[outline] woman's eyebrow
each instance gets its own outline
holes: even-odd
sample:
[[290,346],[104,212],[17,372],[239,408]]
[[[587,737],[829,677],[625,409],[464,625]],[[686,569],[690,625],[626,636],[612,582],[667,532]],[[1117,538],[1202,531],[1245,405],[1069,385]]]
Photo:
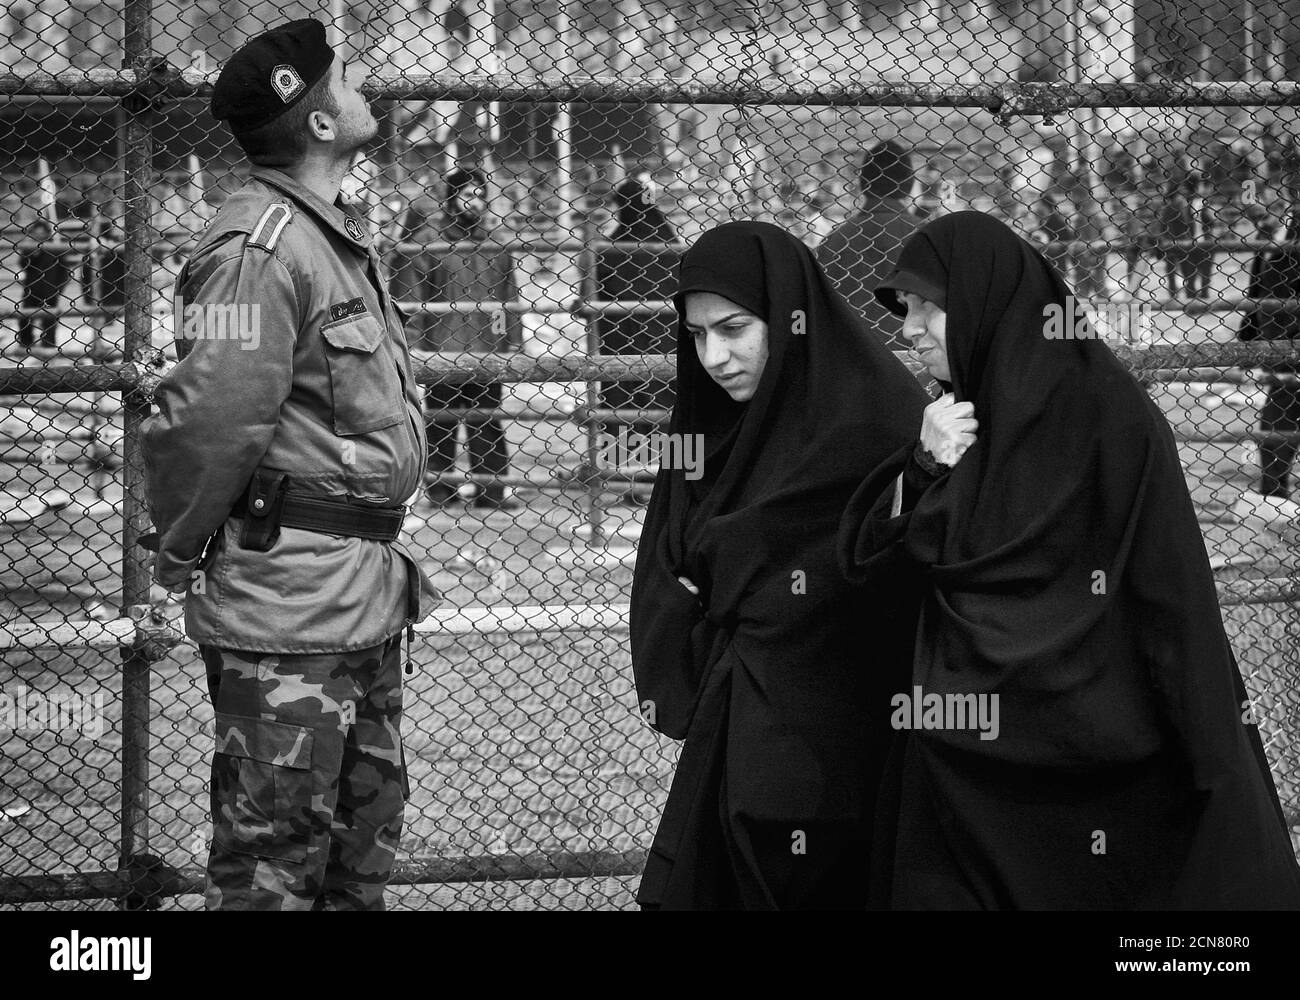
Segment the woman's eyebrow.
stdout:
[[[716,326],[738,317],[745,317],[750,315],[742,310],[740,310],[715,320],[705,326]],[[693,324],[684,320],[683,322],[685,327],[690,330],[697,330],[705,328],[697,324]]]

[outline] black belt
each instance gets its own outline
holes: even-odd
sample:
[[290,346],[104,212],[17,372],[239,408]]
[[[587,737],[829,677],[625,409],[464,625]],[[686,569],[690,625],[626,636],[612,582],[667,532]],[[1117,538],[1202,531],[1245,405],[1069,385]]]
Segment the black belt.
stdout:
[[[285,495],[278,522],[280,527],[291,527],[337,535],[391,542],[399,536],[407,509],[405,506],[391,507],[377,507],[321,497]],[[243,518],[247,513],[247,497],[242,495],[230,513],[232,517]]]

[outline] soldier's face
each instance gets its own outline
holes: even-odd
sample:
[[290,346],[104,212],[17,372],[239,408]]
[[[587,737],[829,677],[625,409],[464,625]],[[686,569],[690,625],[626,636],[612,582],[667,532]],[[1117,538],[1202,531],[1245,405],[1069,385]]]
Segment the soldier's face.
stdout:
[[360,89],[369,74],[365,63],[359,60],[348,62],[336,57],[331,67],[333,92],[340,111],[336,124],[337,139],[343,151],[350,153],[373,139],[378,132],[378,123],[367,100],[362,94]]

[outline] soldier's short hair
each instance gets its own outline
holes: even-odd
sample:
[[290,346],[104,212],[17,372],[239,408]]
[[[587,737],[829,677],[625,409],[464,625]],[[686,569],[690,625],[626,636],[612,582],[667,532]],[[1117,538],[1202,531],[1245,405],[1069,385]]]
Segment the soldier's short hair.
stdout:
[[302,98],[280,116],[267,123],[249,131],[234,130],[235,136],[250,162],[258,166],[274,168],[292,167],[302,160],[308,149],[307,118],[312,113],[318,111],[337,117],[342,111],[331,89],[330,76],[326,74],[309,88]]

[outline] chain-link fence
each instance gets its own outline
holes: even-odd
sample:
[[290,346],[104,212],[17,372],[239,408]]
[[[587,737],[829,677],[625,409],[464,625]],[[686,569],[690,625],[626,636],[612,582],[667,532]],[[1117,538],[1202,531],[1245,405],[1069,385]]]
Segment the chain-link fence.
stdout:
[[[159,378],[173,361],[171,284],[197,233],[248,172],[234,139],[206,113],[219,65],[248,38],[291,17],[318,16],[345,59],[365,61],[382,132],[343,189],[382,244],[429,404],[428,483],[406,529],[446,602],[419,630],[402,725],[412,790],[390,902],[398,907],[627,907],[673,773],[676,746],[643,726],[631,686],[625,616],[638,528],[654,470],[654,432],[673,407],[671,292],[676,255],[702,231],[730,218],[771,220],[812,244],[848,299],[869,313],[871,281],[898,244],[871,220],[886,212],[914,221],[969,207],[997,215],[1053,257],[1100,331],[1160,403],[1176,431],[1220,590],[1225,622],[1248,683],[1288,820],[1300,825],[1296,506],[1289,499],[1300,416],[1294,337],[1300,281],[1300,149],[1294,136],[1300,1],[1018,0],[951,2],[433,0],[392,4],[189,0],[14,0],[0,35],[0,128],[5,186],[0,214],[0,312],[3,324],[0,633],[0,904],[197,906],[209,831],[206,785],[214,724],[194,646],[179,635],[179,605],[150,585],[138,431]],[[479,224],[457,229],[448,173],[478,168],[485,180]]]

